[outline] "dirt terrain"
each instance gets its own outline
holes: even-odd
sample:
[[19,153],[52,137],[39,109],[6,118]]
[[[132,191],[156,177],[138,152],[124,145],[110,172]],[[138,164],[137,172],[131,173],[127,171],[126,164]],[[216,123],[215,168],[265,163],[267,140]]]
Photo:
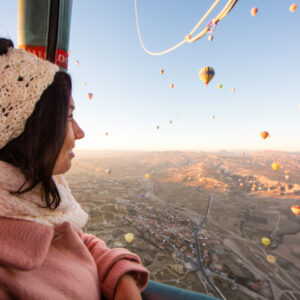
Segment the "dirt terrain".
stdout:
[[[136,152],[84,151],[77,151],[72,169],[65,175],[76,199],[89,214],[90,218],[84,230],[97,236],[105,241],[109,247],[124,247],[140,255],[144,264],[151,272],[151,279],[172,285],[212,295],[212,291],[199,269],[195,239],[193,233],[203,218],[210,198],[212,202],[207,220],[198,234],[201,261],[209,278],[227,299],[300,299],[300,219],[291,212],[290,207],[296,204],[300,205],[300,154],[270,151],[245,153],[241,152],[232,153],[226,152],[211,153],[199,152]],[[134,241],[128,244],[124,238],[125,233],[134,233]],[[261,237],[268,237],[271,241],[270,245],[264,246],[261,241]],[[280,164],[279,170],[274,171],[270,165],[275,161]],[[271,254],[276,262],[270,263],[267,258]]]

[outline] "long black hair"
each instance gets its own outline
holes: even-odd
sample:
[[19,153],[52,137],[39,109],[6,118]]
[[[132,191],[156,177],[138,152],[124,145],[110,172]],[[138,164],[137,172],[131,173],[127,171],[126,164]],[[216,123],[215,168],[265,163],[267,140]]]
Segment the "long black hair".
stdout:
[[[24,131],[21,135],[7,143],[0,151],[0,160],[4,161],[11,164],[20,169],[26,180],[19,189],[11,193],[16,194],[21,194],[30,191],[40,183],[45,202],[47,207],[54,210],[58,207],[61,201],[60,195],[52,178],[52,174],[54,169],[56,160],[63,145],[67,130],[67,122],[69,107],[69,100],[71,96],[72,85],[71,78],[66,72],[58,71],[55,75],[53,81],[44,91],[36,105],[33,112],[26,122]],[[5,55],[10,47],[14,46],[12,41],[8,39],[0,38],[0,55]],[[25,183],[27,187],[24,189]]]

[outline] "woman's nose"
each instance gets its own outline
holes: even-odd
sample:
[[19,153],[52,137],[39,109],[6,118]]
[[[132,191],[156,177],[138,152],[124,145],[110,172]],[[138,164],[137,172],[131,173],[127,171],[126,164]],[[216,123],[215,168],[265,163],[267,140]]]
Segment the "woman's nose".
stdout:
[[79,127],[78,123],[74,120],[75,123],[74,130],[75,139],[82,139],[85,135],[84,131]]

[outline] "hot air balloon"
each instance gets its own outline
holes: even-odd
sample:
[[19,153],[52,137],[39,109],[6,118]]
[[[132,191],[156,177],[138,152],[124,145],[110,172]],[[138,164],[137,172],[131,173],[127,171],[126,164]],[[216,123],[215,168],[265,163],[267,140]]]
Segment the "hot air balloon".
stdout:
[[68,50],[68,54],[70,55],[71,54],[71,50]]
[[297,216],[300,215],[300,206],[299,205],[295,205],[291,207],[291,211]]
[[93,97],[93,93],[88,93],[88,98],[91,100]]
[[277,262],[276,261],[276,258],[272,255],[267,255],[267,258],[268,262],[273,263]]
[[173,121],[171,120],[169,122],[171,125]]
[[106,132],[105,135],[108,136],[108,132]]
[[160,71],[161,76],[162,75],[164,74],[164,70],[162,68]]
[[258,8],[257,7],[253,7],[250,12],[252,16],[255,16],[257,14],[258,10]]
[[288,175],[285,175],[285,179],[288,180],[290,179],[290,175],[286,174]]
[[149,179],[150,178],[150,174],[146,173],[145,176],[145,178]]
[[261,240],[263,244],[263,245],[268,246],[271,242],[269,238],[265,237],[264,236]]
[[277,171],[278,170],[280,166],[279,163],[274,162],[273,164],[272,162],[272,167],[274,171]]
[[156,127],[157,131],[159,128],[158,124]]
[[96,173],[100,172],[100,168],[98,166],[96,169],[95,167],[95,172],[98,172]]
[[84,82],[84,86],[87,86],[87,82]]
[[107,175],[111,174],[111,169],[106,169],[105,172]]
[[171,88],[174,88],[174,84],[172,82],[170,85]]
[[208,66],[206,67],[202,67],[204,68],[200,69],[199,74],[198,72],[200,79],[205,83],[206,87],[210,81],[211,81],[214,76],[215,73],[213,68]]
[[290,12],[294,12],[296,10],[297,6],[297,4],[293,3],[295,4],[292,4],[289,8],[289,10]]
[[234,88],[232,88],[231,91],[234,92],[237,90]]
[[125,238],[126,242],[131,243],[134,239],[134,235],[131,233],[127,233],[126,235],[125,233]]
[[214,115],[210,118],[215,119],[215,116]]
[[218,87],[218,89],[222,89],[222,84],[219,84]]
[[266,139],[269,135],[270,134],[266,131],[262,131],[260,134],[260,136],[264,139]]
[[208,36],[208,41],[212,42],[211,41],[213,40],[213,36],[211,35]]
[[75,62],[75,66],[79,66],[80,63],[79,60],[76,60]]

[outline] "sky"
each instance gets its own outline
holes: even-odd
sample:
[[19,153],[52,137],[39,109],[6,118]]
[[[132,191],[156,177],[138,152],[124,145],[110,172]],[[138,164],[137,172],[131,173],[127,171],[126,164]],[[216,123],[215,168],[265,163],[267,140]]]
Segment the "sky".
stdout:
[[[76,108],[74,117],[85,132],[85,138],[76,142],[76,149],[127,150],[187,150],[191,151],[248,150],[277,150],[298,152],[300,148],[300,58],[300,0],[240,0],[229,14],[220,21],[213,34],[213,40],[209,42],[206,35],[195,43],[186,43],[172,52],[161,56],[153,56],[146,53],[141,46],[138,38],[133,0],[104,1],[94,0],[85,1],[73,0],[70,39],[69,71],[73,82],[73,96]],[[167,49],[178,43],[190,32],[212,4],[213,0],[172,1],[168,0],[137,0],[139,24],[144,45],[151,51],[159,52]],[[0,36],[9,37],[17,44],[17,0],[8,1],[0,0],[1,7],[0,14]],[[216,75],[206,87],[197,74],[203,66],[212,66]],[[201,26],[200,31],[223,8],[227,1],[221,1]],[[264,140],[260,137],[260,131],[268,131],[271,137]],[[293,2],[299,6],[294,13],[289,12],[289,7]],[[254,18],[250,13],[252,7],[258,7],[258,14]],[[90,91],[94,96],[90,101],[87,95]],[[76,60],[80,62],[79,66],[74,65]],[[222,90],[216,87],[222,83]],[[169,87],[174,82],[174,89]],[[165,74],[160,74],[162,68]]]

